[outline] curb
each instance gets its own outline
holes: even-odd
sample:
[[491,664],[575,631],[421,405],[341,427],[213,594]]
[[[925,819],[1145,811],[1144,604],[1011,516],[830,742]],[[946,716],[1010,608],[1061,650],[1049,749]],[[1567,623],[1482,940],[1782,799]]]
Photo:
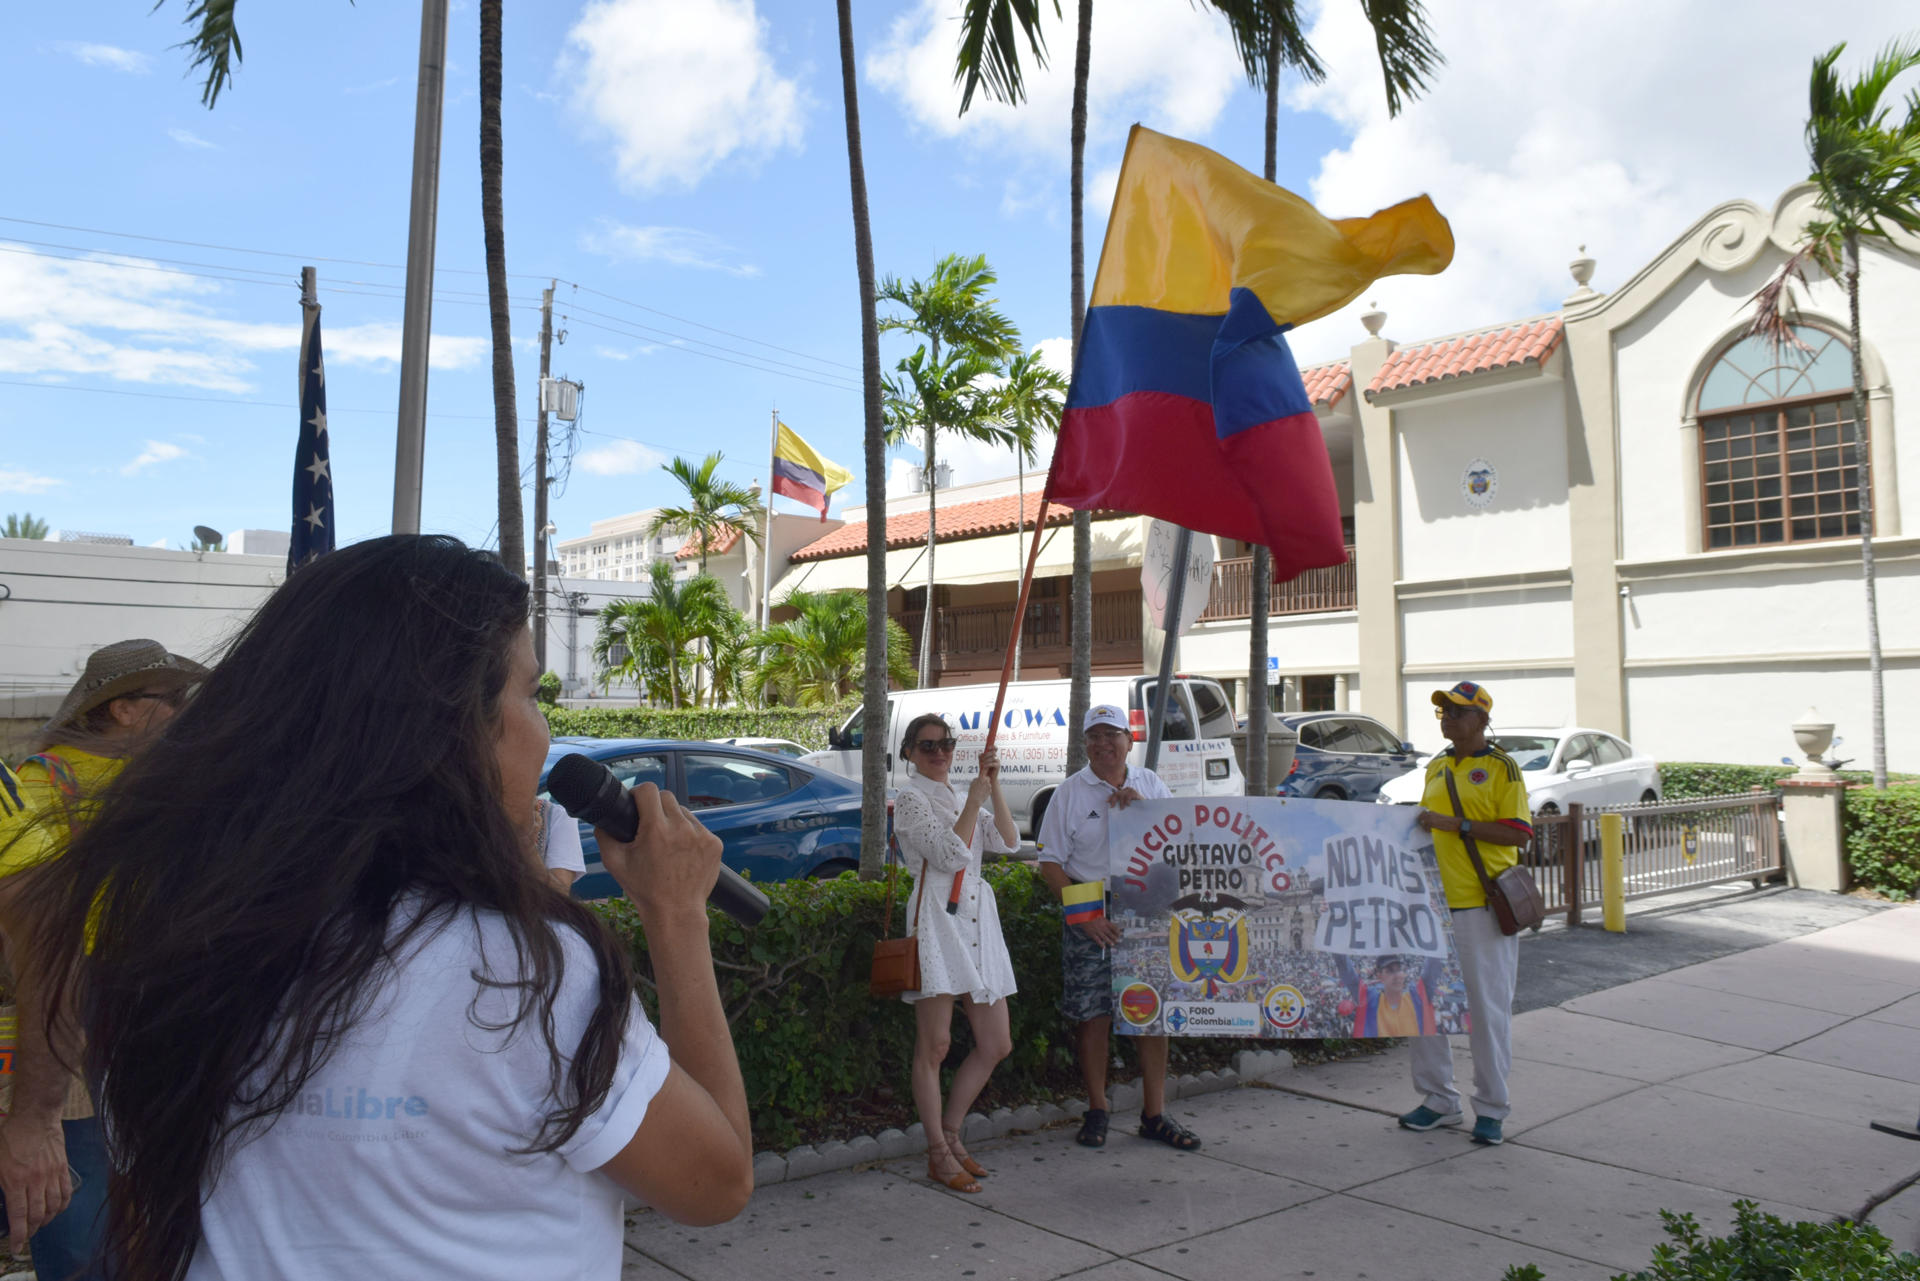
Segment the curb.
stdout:
[[[753,1164],[756,1187],[912,1156],[927,1150],[923,1127],[918,1121],[904,1131],[892,1127],[875,1134],[796,1147],[785,1152],[757,1151]],[[1169,1100],[1192,1097],[1268,1080],[1293,1069],[1293,1057],[1287,1050],[1247,1050],[1239,1051],[1234,1068],[1169,1078],[1166,1089]],[[988,1141],[1019,1133],[1029,1133],[1074,1120],[1086,1112],[1086,1100],[1075,1097],[1064,1104],[1030,1104],[1015,1108],[998,1108],[992,1114],[970,1113],[964,1122],[962,1140],[969,1143]],[[1140,1106],[1140,1086],[1135,1081],[1110,1090],[1109,1104],[1116,1111]]]

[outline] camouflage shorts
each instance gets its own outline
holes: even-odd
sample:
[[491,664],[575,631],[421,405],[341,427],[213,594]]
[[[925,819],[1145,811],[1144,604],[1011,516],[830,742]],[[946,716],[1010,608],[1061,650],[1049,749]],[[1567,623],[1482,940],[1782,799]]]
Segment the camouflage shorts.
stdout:
[[1060,1009],[1066,1020],[1074,1024],[1111,1017],[1113,996],[1110,958],[1107,950],[1091,940],[1076,926],[1063,924],[1063,994]]

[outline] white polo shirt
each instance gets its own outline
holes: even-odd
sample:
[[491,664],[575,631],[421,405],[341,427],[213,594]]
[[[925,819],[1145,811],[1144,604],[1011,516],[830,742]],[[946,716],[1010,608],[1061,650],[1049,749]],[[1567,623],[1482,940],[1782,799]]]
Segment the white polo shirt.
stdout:
[[[1038,860],[1062,865],[1073,882],[1106,881],[1110,874],[1108,839],[1109,799],[1118,789],[1099,778],[1088,765],[1069,777],[1054,793],[1045,811],[1037,842]],[[1154,772],[1129,764],[1123,786],[1134,790],[1142,800],[1171,799],[1172,793]]]

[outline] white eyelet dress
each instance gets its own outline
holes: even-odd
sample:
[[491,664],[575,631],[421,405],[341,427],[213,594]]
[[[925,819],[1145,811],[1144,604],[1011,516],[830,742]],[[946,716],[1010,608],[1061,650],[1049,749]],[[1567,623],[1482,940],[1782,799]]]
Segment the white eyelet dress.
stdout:
[[[906,904],[908,933],[918,938],[922,990],[901,994],[909,1002],[940,994],[966,995],[982,1006],[999,1001],[1016,992],[1016,983],[1001,928],[993,890],[980,876],[983,849],[998,853],[1015,852],[1000,838],[991,809],[984,804],[979,811],[970,847],[953,830],[959,814],[959,794],[948,784],[928,779],[910,768],[894,804],[895,835],[917,888]],[[945,911],[955,871],[966,869],[957,913]],[[927,896],[923,908],[918,901],[923,892]]]

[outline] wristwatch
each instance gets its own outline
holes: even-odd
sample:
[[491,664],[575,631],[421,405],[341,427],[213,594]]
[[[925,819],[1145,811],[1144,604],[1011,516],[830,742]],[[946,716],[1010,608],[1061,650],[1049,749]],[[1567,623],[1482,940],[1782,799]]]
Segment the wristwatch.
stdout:
[[1459,829],[1459,834],[1463,836],[1471,835],[1471,822],[1463,817]]

